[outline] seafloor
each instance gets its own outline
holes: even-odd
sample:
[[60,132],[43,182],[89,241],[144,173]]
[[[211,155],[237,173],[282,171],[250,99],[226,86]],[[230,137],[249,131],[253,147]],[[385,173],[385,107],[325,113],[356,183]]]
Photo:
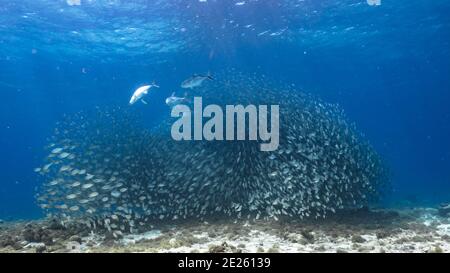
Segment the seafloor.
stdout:
[[440,214],[438,210],[429,208],[415,208],[413,209],[385,210],[374,210],[362,209],[338,214],[325,220],[307,221],[280,220],[276,221],[235,221],[193,222],[178,224],[162,224],[149,227],[148,231],[140,234],[126,235],[122,238],[116,239],[88,231],[85,226],[75,222],[64,226],[54,219],[32,221],[0,222],[0,252],[186,252],[232,252],[236,253],[301,252],[394,252],[424,252],[431,253],[450,252],[450,217]]

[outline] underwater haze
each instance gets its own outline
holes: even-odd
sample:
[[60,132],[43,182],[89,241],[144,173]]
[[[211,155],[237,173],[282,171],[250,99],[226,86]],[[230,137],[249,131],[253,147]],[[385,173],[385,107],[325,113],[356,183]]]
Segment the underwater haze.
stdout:
[[[363,135],[387,166],[390,186],[375,207],[434,206],[450,200],[450,1],[381,0],[380,5],[371,5],[365,0],[126,0],[0,0],[0,219],[10,220],[39,218],[45,215],[35,199],[46,179],[33,170],[41,166],[48,152],[45,148],[60,121],[79,112],[118,107],[140,116],[145,127],[152,128],[170,116],[170,109],[164,102],[172,93],[183,94],[179,84],[192,75],[211,73],[215,82],[212,86],[220,93],[220,84],[239,79],[237,86],[252,86],[253,96],[263,93],[251,78],[263,79],[261,84],[268,82],[303,92],[344,109],[346,117]],[[148,104],[140,103],[129,106],[130,97],[139,86],[156,82],[160,87],[146,98]],[[212,89],[208,94],[215,96]]]

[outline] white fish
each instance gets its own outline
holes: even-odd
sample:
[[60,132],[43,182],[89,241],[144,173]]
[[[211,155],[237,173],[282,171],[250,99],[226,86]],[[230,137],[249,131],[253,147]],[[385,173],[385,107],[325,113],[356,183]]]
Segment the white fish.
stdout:
[[62,152],[63,149],[61,148],[55,148],[50,152],[53,154],[59,153]]
[[58,182],[60,181],[54,180],[49,183],[50,186],[54,186],[60,183]]
[[49,169],[53,164],[54,163],[48,163],[50,164],[46,164],[42,169],[44,171],[48,171]]
[[176,105],[185,103],[189,103],[191,101],[187,98],[187,94],[186,93],[184,97],[177,97],[175,96],[175,92],[173,92],[171,96],[167,98],[166,97],[165,103],[170,107],[172,107]]
[[69,199],[74,199],[78,196],[75,194],[69,194],[71,195],[67,195],[66,198]]
[[81,0],[66,0],[66,3],[70,6],[80,6],[81,4]]
[[285,28],[281,30],[280,31],[271,33],[270,36],[278,36],[282,34],[284,34],[282,33],[288,29],[286,28]]
[[84,189],[88,189],[92,187],[94,185],[92,183],[89,183],[85,184],[81,187]]
[[110,190],[111,188],[111,186],[107,185],[105,185],[100,188],[103,190]]
[[70,157],[70,154],[65,152],[63,154],[62,152],[59,156],[59,158],[63,159],[68,157],[69,155]]
[[140,87],[137,89],[136,89],[131,98],[129,104],[131,105],[135,103],[140,100],[145,104],[147,104],[147,102],[143,100],[143,97],[147,95],[150,88],[155,87],[159,88],[159,86],[155,84],[150,84],[152,85],[148,85]]
[[121,193],[117,191],[113,191],[112,190],[111,195],[116,198],[120,197]]
[[71,184],[71,187],[76,187],[80,186],[81,183],[79,182],[73,182],[75,183]]
[[93,192],[89,194],[88,197],[90,198],[94,198],[98,196],[100,194],[97,192]]
[[208,72],[208,75],[199,75],[195,74],[181,83],[181,87],[184,88],[190,88],[190,89],[201,86],[204,81],[208,79],[209,80],[213,80],[213,78]]
[[367,4],[371,6],[377,6],[381,5],[381,0],[367,0]]
[[71,169],[71,167],[69,166],[62,166],[59,171],[61,172],[70,171]]
[[79,207],[77,206],[74,206],[70,207],[70,210],[73,211],[78,211],[79,209]]

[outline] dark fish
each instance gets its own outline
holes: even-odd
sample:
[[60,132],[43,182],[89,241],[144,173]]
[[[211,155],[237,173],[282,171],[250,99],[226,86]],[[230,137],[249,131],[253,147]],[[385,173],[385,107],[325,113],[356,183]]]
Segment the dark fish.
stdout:
[[182,88],[188,88],[193,89],[193,88],[201,86],[204,81],[207,80],[213,80],[213,77],[208,74],[209,75],[200,75],[194,74],[194,75],[182,82],[181,85]]

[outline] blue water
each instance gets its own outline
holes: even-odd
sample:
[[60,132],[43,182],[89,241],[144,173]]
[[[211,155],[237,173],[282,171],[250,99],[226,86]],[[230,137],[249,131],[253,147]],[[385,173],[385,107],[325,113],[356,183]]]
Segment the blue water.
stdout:
[[136,105],[134,110],[143,114],[150,125],[158,122],[158,118],[168,113],[163,99],[179,88],[180,82],[194,73],[222,71],[232,68],[247,73],[256,73],[316,95],[326,101],[339,104],[387,162],[392,172],[392,191],[385,199],[384,206],[421,205],[432,206],[450,199],[450,2],[445,0],[382,0],[381,6],[370,6],[363,0],[336,1],[326,0],[283,1],[267,0],[209,0],[205,1],[191,0],[159,1],[81,0],[80,5],[70,5],[64,0],[0,0],[0,219],[36,218],[42,215],[36,204],[34,194],[42,181],[32,170],[40,165],[45,154],[43,148],[57,123],[64,115],[96,107],[115,105],[126,106],[134,89],[155,79],[162,88],[152,99],[152,106]]

